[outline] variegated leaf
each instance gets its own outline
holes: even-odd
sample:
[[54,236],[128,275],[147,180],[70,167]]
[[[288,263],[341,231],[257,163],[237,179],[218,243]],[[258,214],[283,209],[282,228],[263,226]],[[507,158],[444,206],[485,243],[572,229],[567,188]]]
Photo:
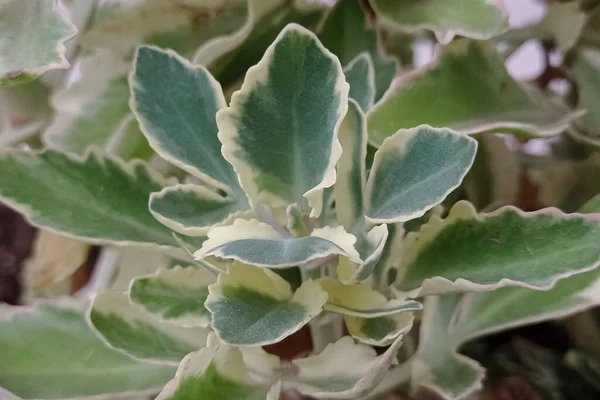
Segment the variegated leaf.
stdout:
[[413,313],[407,312],[402,312],[393,314],[371,318],[367,318],[350,316],[344,316],[344,320],[349,333],[352,337],[361,342],[369,345],[382,347],[383,346],[389,346],[395,339],[411,330],[413,325],[414,317]]
[[10,391],[21,399],[110,399],[130,398],[136,396],[148,396],[157,392],[175,373],[175,367],[155,365],[139,362],[109,347],[97,336],[86,322],[84,314],[86,304],[81,302],[59,301],[38,304],[26,307],[0,308],[0,381],[0,397],[9,396],[2,389]]
[[156,219],[176,231],[191,236],[202,236],[208,232],[209,228],[226,220],[231,216],[248,209],[248,205],[245,199],[237,200],[231,197],[224,197],[212,190],[195,184],[179,184],[174,186],[170,186],[157,193],[153,193],[150,197],[149,209]]
[[251,379],[239,349],[220,343],[212,334],[208,339],[207,347],[186,356],[179,366],[175,378],[170,382],[166,386],[155,400],[163,400],[232,399],[257,400],[277,400],[279,396],[280,384],[275,384],[272,389],[269,385],[261,385]]
[[600,147],[600,118],[597,111],[600,110],[600,97],[597,89],[600,85],[598,74],[600,70],[600,51],[594,48],[588,47],[582,47],[573,52],[571,63],[572,73],[578,85],[578,106],[588,110],[581,120],[576,122],[576,128],[568,131],[571,136],[580,142],[596,147]]
[[83,158],[65,153],[48,150],[41,153],[10,151],[0,153],[0,196],[5,202],[21,212],[35,225],[93,243],[122,245],[145,244],[179,247],[168,229],[155,220],[147,209],[148,199],[151,193],[159,190],[170,182],[139,161],[128,163],[94,151],[90,152]]
[[473,207],[468,202],[459,202],[451,210],[446,220],[433,216],[419,231],[408,234],[403,250],[404,256],[396,285],[400,290],[409,291],[416,296],[457,291],[484,291],[506,286],[519,286],[541,290],[551,289],[559,279],[597,268],[600,258],[600,249],[597,245],[600,235],[600,223],[597,215],[565,214],[556,209],[548,209],[527,213],[512,207],[503,207],[490,214],[477,215]]
[[97,295],[89,312],[89,320],[99,335],[112,347],[138,359],[172,365],[176,365],[189,353],[204,347],[210,330],[206,328],[194,327],[183,327],[157,320],[142,308],[131,303],[126,294],[114,291],[104,291]]
[[105,146],[122,125],[130,112],[128,104],[129,98],[129,88],[127,82],[126,75],[130,68],[130,64],[117,55],[107,51],[102,51],[86,57],[81,60],[80,70],[81,74],[78,80],[53,95],[52,104],[56,112],[53,122],[45,129],[43,139],[48,146],[70,152],[82,153],[91,146]]
[[448,43],[457,35],[482,40],[486,40],[505,32],[509,28],[508,19],[503,0],[433,0],[425,2],[416,2],[409,0],[369,0],[379,18],[392,27],[411,33],[421,29],[432,30],[441,43]]
[[57,0],[32,1],[10,0],[3,0],[0,4],[0,86],[27,82],[52,69],[65,69],[69,67],[69,63],[65,56],[65,41],[77,34],[77,29],[65,16],[58,6]]
[[[373,107],[368,116],[368,127],[371,142],[380,143],[401,128],[410,128],[422,124],[428,124],[437,127],[446,127],[467,134],[487,132],[513,133],[522,137],[549,137],[564,131],[575,118],[581,116],[582,111],[571,111],[563,104],[538,92],[533,88],[523,86],[510,77],[504,66],[504,61],[494,48],[489,45],[463,40],[452,44],[442,52],[437,62],[400,78],[393,84],[386,96]],[[463,94],[457,98],[456,93]]]
[[216,276],[207,270],[190,267],[183,268],[178,266],[171,269],[161,269],[154,275],[136,278],[132,281],[129,294],[132,302],[144,308],[162,321],[174,323],[183,326],[200,326],[207,327],[210,323],[210,315],[204,304],[208,295],[208,286],[216,281]]
[[388,237],[388,227],[385,223],[372,228],[365,236],[359,236],[357,248],[361,257],[364,261],[358,262],[354,261],[347,257],[340,257],[336,271],[338,279],[345,284],[350,284],[366,280],[373,274],[384,252]]
[[348,89],[339,60],[323,47],[314,34],[296,24],[289,24],[280,34],[257,65],[249,69],[241,89],[232,96],[230,107],[217,112],[217,120],[223,155],[232,164],[247,195],[253,205],[261,203],[274,207],[286,207],[292,203],[304,204],[306,198],[311,209],[311,216],[319,216],[322,208],[322,191],[335,183],[335,165],[341,154],[341,147],[337,138],[339,128],[347,109]]
[[248,220],[238,219],[231,225],[214,227],[208,233],[208,238],[194,255],[197,260],[209,256],[215,256],[226,259],[231,259],[258,266],[270,268],[281,268],[302,265],[314,260],[331,255],[338,254],[344,255],[355,262],[361,262],[360,256],[354,247],[356,240],[355,236],[347,232],[341,227],[332,228],[328,227],[314,229],[309,236],[301,237],[285,236],[269,225],[255,220]]
[[422,216],[425,212],[443,201],[446,196],[459,185],[473,163],[478,143],[474,139],[447,129],[437,129],[425,125],[408,130],[400,130],[391,137],[385,140],[376,153],[366,189],[366,218],[375,223],[404,222]]
[[163,158],[209,184],[224,190],[241,198],[237,177],[232,168],[221,155],[221,144],[217,137],[216,112],[226,105],[219,83],[201,66],[194,66],[173,52],[165,51],[152,47],[145,46],[138,48],[134,69],[130,77],[130,84],[132,92],[131,107],[140,122],[140,126],[153,149]]
[[396,354],[401,344],[401,336],[397,337],[386,351],[379,356],[372,347],[361,344],[355,344],[351,337],[346,336],[334,343],[330,344],[318,355],[292,361],[292,365],[298,369],[297,374],[286,381],[286,386],[288,385],[311,397],[333,399],[355,399],[368,394],[382,381],[388,369],[396,359]]
[[293,293],[290,284],[277,274],[269,270],[242,264],[236,262],[231,266],[228,274],[220,274],[216,284],[209,286],[209,294],[205,305],[212,315],[212,327],[223,342],[233,345],[242,346],[250,345],[255,346],[275,343],[295,332],[320,313],[327,299],[327,295],[316,281],[307,280]]
[[138,121],[133,114],[129,114],[123,121],[117,130],[110,138],[105,148],[107,153],[115,155],[125,160],[139,159],[144,160],[149,160],[155,153],[149,145],[147,139],[140,130]]
[[365,51],[361,53],[354,59],[344,67],[344,72],[346,79],[350,86],[349,97],[357,102],[363,112],[367,112],[373,106],[375,94],[375,75],[373,62],[369,53]]
[[226,88],[233,86],[244,77],[247,70],[259,61],[268,47],[287,24],[294,22],[309,27],[315,25],[320,18],[323,6],[317,2],[292,1],[280,0],[247,0],[248,9],[246,22],[241,28],[230,34],[215,38],[209,41],[199,49],[193,59],[193,63],[204,65],[219,81]]
[[397,63],[395,59],[383,53],[379,37],[375,29],[369,23],[360,1],[354,0],[341,0],[331,9],[321,24],[318,35],[323,44],[340,59],[342,65],[347,65],[363,52],[368,52],[372,58],[375,75],[375,100],[379,100],[388,89],[397,69]]

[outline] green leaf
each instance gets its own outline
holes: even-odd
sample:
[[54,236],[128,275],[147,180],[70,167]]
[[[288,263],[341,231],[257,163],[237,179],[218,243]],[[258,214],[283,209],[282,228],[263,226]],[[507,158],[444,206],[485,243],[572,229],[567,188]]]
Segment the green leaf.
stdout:
[[587,110],[586,114],[581,119],[575,123],[576,128],[567,132],[578,141],[600,148],[600,118],[597,111],[600,110],[600,97],[597,90],[600,86],[600,80],[598,75],[600,71],[600,52],[594,48],[588,47],[582,47],[573,52],[571,69],[578,86],[578,106]]
[[337,219],[346,229],[352,229],[356,224],[361,223],[364,213],[364,196],[366,181],[366,169],[367,133],[366,119],[357,102],[350,100],[348,104],[348,111],[339,129],[339,139],[343,151],[336,167],[336,179],[333,191],[335,199]]
[[255,220],[238,219],[231,225],[214,227],[208,233],[208,238],[194,255],[195,259],[202,259],[208,256],[215,256],[226,259],[231,259],[258,266],[269,268],[281,268],[302,265],[314,260],[331,255],[338,254],[344,255],[356,262],[361,262],[358,252],[353,248],[357,238],[340,227],[333,228],[327,227],[314,229],[309,236],[301,237],[284,236],[269,225]]
[[65,42],[77,33],[76,27],[67,19],[59,8],[56,0],[35,1],[3,0],[0,6],[0,86],[13,84],[17,79],[20,83],[32,80],[51,69],[65,69],[69,67],[69,63],[65,56]]
[[598,194],[584,204],[579,210],[580,213],[585,213],[583,214],[592,213],[600,213],[600,194]]
[[321,45],[315,35],[296,24],[289,24],[280,34],[257,65],[249,69],[241,89],[232,96],[230,107],[217,112],[217,121],[223,156],[231,163],[238,174],[240,182],[252,204],[263,203],[272,207],[287,206],[292,203],[304,204],[304,197],[312,208],[311,216],[319,216],[322,208],[322,191],[335,183],[335,165],[341,154],[341,147],[337,138],[339,127],[347,110],[348,88],[339,61]]
[[351,337],[346,336],[334,343],[329,344],[320,354],[301,359],[293,360],[292,365],[299,370],[296,376],[290,377],[286,384],[311,397],[333,399],[355,399],[366,395],[374,389],[383,379],[388,369],[396,359],[396,355],[401,343],[401,336],[397,337],[385,352],[379,356],[372,347],[360,344],[355,344]]
[[248,18],[242,27],[231,34],[213,39],[200,48],[193,59],[194,64],[205,65],[225,88],[233,86],[243,78],[249,68],[260,61],[264,53],[280,32],[288,24],[294,22],[307,27],[315,25],[321,17],[323,6],[315,2],[279,0],[248,0]]
[[279,396],[280,385],[276,385],[271,389],[267,386],[258,384],[249,378],[249,372],[244,364],[244,360],[240,350],[220,343],[211,335],[208,340],[207,347],[186,356],[179,366],[175,378],[165,387],[155,400],[186,400],[209,399],[238,400],[277,400]]
[[51,150],[47,150],[40,153],[11,151],[0,152],[0,195],[5,202],[24,214],[35,225],[72,237],[99,244],[114,244],[121,245],[144,244],[178,247],[169,230],[153,218],[147,208],[149,195],[171,182],[150,169],[141,161],[125,162],[94,151],[90,152],[83,158]]
[[115,155],[125,160],[139,159],[146,160],[150,159],[155,153],[149,145],[147,140],[139,128],[139,124],[134,115],[129,114],[115,133],[111,137],[106,145],[106,149],[107,153]]
[[212,327],[223,342],[236,346],[247,345],[257,346],[275,343],[297,331],[321,312],[328,296],[315,281],[307,280],[293,293],[289,283],[272,271],[238,263],[234,263],[230,268],[229,274],[220,274],[216,284],[209,286],[209,295],[205,305],[212,315]]
[[40,303],[31,307],[18,307],[0,309],[0,357],[0,397],[2,397],[2,387],[23,399],[67,399],[71,398],[84,399],[102,395],[108,398],[115,398],[150,395],[157,392],[176,373],[173,367],[142,363],[106,346],[87,324],[84,315],[85,304],[81,303],[61,301],[52,303]]
[[174,323],[183,326],[200,326],[207,327],[210,323],[210,315],[204,304],[208,294],[208,286],[216,281],[216,277],[205,269],[199,269],[192,267],[183,268],[178,266],[171,269],[161,269],[151,276],[141,277],[136,278],[132,281],[130,289],[130,298],[132,302],[144,308],[162,321]]
[[411,0],[369,0],[377,15],[383,22],[403,31],[411,33],[423,29],[432,30],[439,42],[447,44],[457,35],[482,40],[487,40],[504,32],[509,29],[507,14],[503,1],[475,0],[431,0],[423,2],[415,2]]
[[462,39],[445,49],[436,63],[405,76],[394,85],[382,100],[377,103],[368,115],[369,139],[375,143],[380,143],[401,128],[409,128],[423,124],[448,128],[467,134],[487,132],[512,133],[522,137],[549,137],[564,131],[573,119],[581,116],[581,111],[571,112],[565,105],[515,81],[506,71],[503,60],[492,46]]
[[454,294],[441,297],[437,296],[426,297],[419,339],[419,349],[412,359],[411,370],[412,368],[411,385],[416,388],[422,386],[427,387],[446,399],[453,399],[466,398],[471,394],[482,387],[482,381],[485,374],[484,368],[475,361],[457,353],[459,344],[452,335],[457,321],[456,307],[460,305],[461,296]]
[[596,268],[599,264],[600,250],[597,245],[600,235],[600,225],[596,215],[565,214],[556,209],[547,209],[529,213],[523,212],[513,207],[503,207],[492,213],[478,215],[468,202],[458,202],[445,220],[433,215],[428,223],[424,224],[418,233],[409,233],[404,246],[404,257],[396,285],[400,289],[420,296],[451,291],[482,291],[491,290],[504,286],[518,286],[542,290],[550,289],[560,279]]
[[376,90],[375,101],[379,100],[388,89],[397,69],[397,63],[394,58],[386,55],[381,50],[382,46],[378,35],[374,28],[370,26],[366,15],[359,0],[341,0],[332,8],[321,25],[318,35],[324,46],[338,57],[343,65],[347,65],[363,52],[368,52],[372,58],[375,75],[375,86]]
[[131,107],[140,122],[140,126],[152,147],[161,157],[211,185],[240,196],[237,177],[232,168],[221,155],[221,144],[217,136],[215,113],[226,105],[219,83],[201,66],[194,66],[173,52],[161,50],[153,47],[143,46],[138,49],[130,82],[132,95]]
[[120,57],[108,52],[100,52],[82,59],[80,68],[81,74],[80,78],[71,85],[58,91],[52,98],[52,104],[56,112],[54,119],[45,131],[43,139],[48,146],[70,152],[82,153],[91,146],[105,146],[113,135],[118,131],[131,112],[129,108],[129,87],[127,83],[126,75],[131,65]]
[[477,143],[474,139],[447,129],[438,129],[427,126],[421,126],[408,130],[400,130],[393,136],[385,140],[375,155],[366,190],[367,214],[366,218],[375,223],[403,222],[422,216],[425,212],[443,201],[450,192],[459,186],[472,164],[476,153]]
[[388,225],[382,224],[372,228],[365,236],[359,235],[358,246],[359,254],[364,261],[358,262],[347,257],[340,257],[336,271],[339,280],[346,284],[356,283],[367,279],[373,274],[380,259],[384,253],[384,251],[388,237]]
[[183,327],[157,320],[142,308],[131,303],[126,294],[114,291],[105,291],[98,294],[95,298],[89,313],[89,319],[99,335],[112,347],[135,358],[170,365],[176,365],[189,353],[204,347],[210,329],[195,327]]
[[388,346],[398,337],[410,331],[413,325],[414,315],[409,312],[401,312],[399,313],[371,318],[367,318],[348,316],[344,316],[344,320],[349,333],[354,338],[363,343],[374,346]]
[[346,79],[350,86],[349,97],[358,103],[363,112],[366,112],[373,106],[375,93],[375,76],[373,62],[371,57],[367,51],[361,53],[353,60],[349,64],[344,67],[344,72]]
[[238,200],[231,197],[224,197],[209,189],[195,184],[179,184],[174,186],[170,186],[157,193],[153,193],[150,197],[149,208],[154,217],[165,225],[178,232],[191,236],[204,236],[212,226],[223,222],[235,214],[248,210],[249,207],[246,200]]

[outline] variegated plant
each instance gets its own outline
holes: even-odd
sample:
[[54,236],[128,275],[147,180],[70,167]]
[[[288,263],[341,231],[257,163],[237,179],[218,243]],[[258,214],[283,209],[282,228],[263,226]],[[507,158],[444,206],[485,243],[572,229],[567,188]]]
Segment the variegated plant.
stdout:
[[[115,284],[96,293],[92,301],[46,300],[25,308],[0,307],[0,399],[121,399],[154,397],[163,400],[225,399],[275,400],[291,390],[318,399],[369,399],[400,386],[409,391],[431,390],[446,399],[466,398],[481,387],[485,371],[478,363],[458,352],[464,342],[503,329],[568,315],[600,304],[600,206],[597,198],[569,215],[554,207],[528,213],[509,205],[478,213],[481,207],[510,202],[508,186],[488,188],[504,172],[492,166],[507,148],[493,133],[508,132],[522,138],[544,138],[593,127],[595,119],[510,78],[494,45],[484,41],[507,31],[505,10],[488,0],[369,1],[382,27],[401,32],[430,31],[444,46],[435,65],[399,77],[390,87],[399,63],[382,50],[380,38],[357,0],[342,0],[330,9],[305,1],[263,0],[147,0],[110,9],[81,37],[81,46],[95,51],[81,60],[82,79],[54,95],[55,114],[43,137],[50,150],[0,150],[0,198],[45,231],[35,250],[37,260],[65,266],[37,277],[36,284],[60,280],[76,268],[88,244],[118,247],[125,255]],[[37,0],[50,32],[39,45],[54,51],[0,55],[1,82],[15,84],[35,77],[47,69],[64,66],[63,43],[74,31],[51,6],[46,11]],[[271,349],[308,331],[313,345],[290,359]],[[595,52],[579,53],[574,70],[589,76]],[[20,15],[21,1],[0,1],[0,34],[4,30],[2,9]],[[580,102],[594,104],[594,92],[584,90]],[[58,239],[69,257],[51,252]],[[197,24],[195,18],[215,18],[220,24]],[[451,13],[458,7],[469,7],[469,13]],[[535,30],[546,35],[548,22]],[[156,47],[164,42],[178,51]]]

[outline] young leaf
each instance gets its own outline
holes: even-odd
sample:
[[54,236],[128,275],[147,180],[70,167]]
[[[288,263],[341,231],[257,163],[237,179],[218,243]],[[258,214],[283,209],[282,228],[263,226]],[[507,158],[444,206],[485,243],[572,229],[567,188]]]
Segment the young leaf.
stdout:
[[353,248],[357,238],[340,227],[333,228],[327,227],[314,229],[309,236],[301,237],[284,236],[269,225],[255,220],[249,220],[238,219],[231,225],[214,227],[208,233],[208,238],[194,255],[197,260],[213,255],[222,258],[231,259],[258,266],[270,268],[281,268],[302,265],[316,259],[336,254],[344,255],[356,262],[361,262],[358,252]]
[[189,353],[203,347],[209,333],[209,329],[191,327],[191,328],[177,326],[173,324],[158,321],[144,311],[144,309],[129,302],[127,295],[119,292],[111,291],[105,291],[97,295],[89,312],[89,320],[95,329],[110,346],[138,359],[167,364],[177,364]]
[[373,273],[383,254],[388,237],[388,227],[385,223],[372,228],[364,237],[359,237],[360,239],[358,247],[360,256],[364,261],[358,263],[347,257],[340,257],[336,271],[339,280],[345,284],[355,283],[366,280]]
[[67,399],[72,398],[83,399],[101,396],[113,399],[137,396],[149,396],[158,391],[175,374],[175,368],[139,362],[105,345],[85,321],[84,311],[86,304],[79,302],[62,302],[42,303],[30,307],[0,308],[0,360],[0,397],[2,397],[2,387],[23,399]]
[[194,64],[205,65],[224,87],[228,88],[244,77],[247,70],[259,61],[268,47],[287,24],[294,22],[307,27],[313,26],[320,19],[323,6],[316,2],[305,2],[281,0],[248,0],[247,20],[241,28],[229,35],[214,38],[199,49],[193,59]]
[[354,399],[368,394],[381,382],[389,368],[396,359],[396,354],[401,344],[401,336],[398,337],[384,353],[378,356],[372,347],[360,344],[355,344],[351,337],[346,336],[334,343],[330,344],[318,355],[292,361],[293,366],[298,369],[297,375],[289,378],[289,386],[295,388],[303,394],[316,398],[339,399]]
[[212,326],[222,342],[238,346],[259,346],[278,342],[298,330],[320,313],[327,299],[327,295],[315,281],[307,280],[293,294],[289,283],[272,271],[235,262],[230,268],[229,274],[220,274],[216,284],[209,286],[209,294],[205,305],[212,315]]
[[[401,128],[409,128],[423,124],[448,128],[467,134],[486,132],[513,133],[523,137],[549,137],[564,131],[573,119],[581,115],[581,111],[571,112],[566,106],[523,86],[510,77],[504,66],[504,61],[494,48],[475,42],[463,40],[452,44],[441,54],[438,62],[405,76],[397,81],[383,99],[372,108],[368,116],[370,141],[380,143]],[[437,99],[432,103],[431,98]]]
[[354,338],[363,343],[374,346],[388,346],[398,337],[411,330],[413,325],[414,317],[413,313],[407,312],[401,312],[399,313],[371,318],[367,318],[348,316],[344,316],[344,320],[349,333]]
[[196,326],[207,327],[210,323],[210,315],[204,304],[208,295],[208,286],[216,281],[216,277],[205,269],[199,269],[192,267],[183,268],[179,266],[171,269],[161,269],[151,276],[137,278],[132,281],[130,289],[130,298],[132,302],[144,308],[162,321],[174,323],[185,327]]
[[287,206],[292,203],[303,204],[305,197],[312,208],[311,216],[319,216],[322,208],[322,191],[335,183],[335,165],[341,154],[341,147],[337,138],[339,127],[347,110],[348,89],[339,60],[322,46],[315,35],[298,25],[290,24],[280,34],[257,65],[249,69],[241,89],[232,96],[230,107],[217,112],[217,120],[223,155],[233,166],[237,173],[241,184],[253,205],[261,203],[274,207]]
[[359,104],[362,111],[366,112],[373,106],[375,93],[375,76],[373,62],[369,53],[365,51],[361,53],[347,65],[344,68],[344,72],[346,79],[350,86],[349,97],[354,100]]
[[60,10],[56,0],[37,1],[3,0],[0,5],[0,86],[26,82],[35,79],[42,74],[53,69],[65,69],[69,67],[69,63],[65,56],[65,41],[77,34],[77,29],[63,14]]
[[474,139],[447,129],[437,129],[425,125],[409,130],[400,130],[393,136],[385,140],[376,153],[366,189],[367,219],[375,223],[403,222],[422,216],[425,212],[443,201],[446,196],[459,185],[473,163],[478,143]]
[[129,89],[126,78],[131,65],[120,57],[109,52],[99,52],[81,59],[80,69],[81,75],[79,79],[69,86],[56,92],[52,97],[52,104],[56,112],[54,119],[44,132],[43,137],[44,141],[48,146],[70,152],[82,153],[93,145],[104,147],[122,125],[127,117],[131,114],[128,103],[129,99]]
[[509,29],[507,14],[502,0],[431,0],[424,2],[415,2],[411,0],[370,0],[375,12],[382,21],[394,28],[411,33],[421,29],[425,29],[433,31],[439,41],[444,44],[448,43],[457,35],[482,40],[487,40],[504,32]]
[[234,214],[249,209],[246,199],[235,199],[231,197],[224,197],[209,189],[195,184],[179,184],[174,186],[170,186],[157,193],[153,193],[150,197],[149,209],[156,219],[172,229],[178,232],[191,236],[201,236],[206,234],[211,226],[221,223]]
[[226,105],[220,85],[203,66],[194,66],[173,52],[165,51],[153,47],[143,46],[138,49],[133,71],[130,77],[131,97],[130,105],[139,120],[141,128],[152,147],[161,157],[211,185],[239,195],[239,187],[237,177],[232,168],[221,155],[221,144],[217,137],[216,112]]
[[348,102],[348,111],[339,129],[339,138],[343,151],[336,167],[336,180],[333,190],[336,204],[335,208],[338,220],[346,229],[352,229],[356,224],[361,223],[364,213],[364,206],[363,201],[366,182],[366,158],[367,142],[366,119],[358,104],[353,99]]
[[434,216],[416,233],[408,233],[404,249],[404,257],[396,285],[400,289],[421,296],[452,291],[482,291],[491,290],[504,286],[518,286],[543,290],[551,289],[559,279],[597,268],[600,258],[600,249],[597,245],[600,234],[600,224],[596,216],[577,214],[564,214],[555,208],[526,213],[511,207],[503,207],[492,213],[478,215],[468,202],[459,202],[451,210],[446,220]]
[[373,62],[375,83],[375,101],[379,100],[388,89],[397,69],[397,63],[395,59],[383,53],[379,37],[374,28],[370,26],[360,1],[356,0],[341,0],[330,10],[320,27],[318,35],[324,46],[337,56],[343,65],[348,65],[363,52],[369,53]]
[[279,385],[275,385],[271,390],[269,386],[259,385],[251,380],[240,350],[218,342],[212,334],[208,339],[207,347],[186,356],[179,366],[175,378],[170,382],[166,386],[155,400],[163,400],[232,399],[257,400],[277,400],[279,396]]
[[72,237],[99,244],[115,244],[120,245],[147,244],[178,247],[169,230],[153,218],[147,208],[149,194],[157,191],[170,182],[148,168],[144,163],[137,161],[129,163],[92,151],[83,158],[46,149],[42,153],[10,151],[0,152],[0,195],[5,202],[21,212],[35,225]]

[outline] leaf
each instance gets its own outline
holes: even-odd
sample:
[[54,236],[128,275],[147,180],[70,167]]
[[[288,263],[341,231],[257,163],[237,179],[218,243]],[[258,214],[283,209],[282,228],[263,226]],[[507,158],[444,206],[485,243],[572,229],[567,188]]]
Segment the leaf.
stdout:
[[580,121],[575,121],[576,129],[572,129],[568,133],[578,141],[600,148],[600,117],[598,117],[598,111],[600,108],[600,97],[596,88],[600,87],[600,81],[597,74],[600,70],[600,51],[589,47],[582,47],[573,52],[571,69],[574,77],[578,85],[578,106],[586,109],[587,111]]
[[409,128],[423,124],[427,124],[437,127],[446,127],[467,134],[487,132],[512,133],[521,137],[548,137],[556,135],[565,130],[573,119],[581,116],[581,111],[571,111],[564,105],[537,92],[532,87],[525,87],[511,78],[505,68],[503,60],[493,47],[475,42],[463,40],[452,44],[440,56],[437,62],[398,79],[383,98],[369,111],[368,122],[370,141],[378,144],[401,128]]
[[402,290],[419,296],[456,291],[485,291],[507,286],[519,286],[532,289],[545,290],[552,288],[558,280],[596,268],[599,264],[600,250],[597,245],[600,228],[596,215],[565,214],[556,209],[545,209],[530,213],[523,212],[513,207],[503,207],[492,213],[478,215],[468,202],[458,202],[445,220],[433,215],[428,223],[424,224],[418,233],[409,233],[406,239],[402,264],[396,286]]
[[339,127],[347,110],[348,87],[338,60],[322,46],[314,34],[295,24],[289,24],[280,34],[257,65],[249,69],[241,89],[232,96],[230,106],[216,113],[223,155],[233,166],[239,177],[240,183],[253,205],[263,203],[272,207],[286,206],[295,202],[302,204],[305,197],[312,208],[310,216],[317,217],[321,214],[323,189],[332,186],[335,181],[335,165],[341,154],[341,147],[337,138]]
[[226,259],[231,259],[258,266],[270,268],[281,268],[306,264],[310,261],[335,254],[345,255],[356,262],[360,262],[359,253],[353,248],[356,238],[341,227],[332,228],[328,227],[314,229],[310,236],[300,237],[284,236],[267,224],[253,220],[238,219],[232,225],[213,227],[208,233],[208,240],[203,243],[201,249],[194,253],[195,259],[202,259],[208,256],[215,256]]
[[375,93],[375,79],[373,62],[371,57],[367,51],[361,53],[347,65],[344,68],[344,72],[346,79],[350,86],[349,97],[354,100],[359,104],[362,111],[366,112],[373,106]]
[[373,227],[364,237],[359,236],[361,239],[357,247],[361,250],[359,254],[365,261],[357,262],[347,257],[340,257],[336,271],[339,280],[345,284],[356,283],[368,279],[374,272],[376,267],[384,253],[384,251],[388,237],[388,228],[386,224]]
[[396,359],[396,354],[401,344],[401,337],[396,338],[392,344],[382,355],[378,356],[372,347],[360,344],[355,344],[351,337],[346,336],[334,343],[330,344],[318,355],[292,361],[293,366],[299,369],[297,375],[289,378],[289,385],[306,395],[317,398],[340,399],[354,399],[368,394],[381,382],[389,368]]
[[32,80],[52,69],[65,69],[69,67],[69,63],[65,56],[65,42],[77,33],[77,29],[64,15],[60,10],[55,0],[27,2],[19,0],[3,0],[0,7],[0,86],[22,83]]
[[134,115],[129,114],[123,121],[119,128],[111,137],[106,145],[106,149],[107,153],[115,155],[125,160],[140,159],[145,160],[149,160],[155,153],[149,145],[147,140],[139,128],[139,124]]
[[382,47],[378,33],[370,25],[360,2],[356,0],[341,0],[331,9],[321,24],[318,33],[319,38],[323,44],[327,48],[338,57],[343,65],[348,65],[363,52],[368,52],[372,58],[375,75],[375,101],[379,100],[388,89],[397,69],[397,63],[394,58],[386,55],[381,51]]
[[542,38],[554,40],[556,49],[563,54],[564,54],[576,44],[585,25],[588,18],[584,12],[580,9],[579,4],[573,3],[554,3],[549,5],[548,10],[545,15],[536,28]]
[[205,269],[199,269],[192,267],[183,268],[178,266],[171,269],[161,269],[154,274],[149,276],[136,278],[132,281],[130,289],[130,298],[132,302],[144,308],[160,320],[166,322],[170,322],[184,327],[198,326],[207,327],[210,323],[210,315],[204,304],[208,294],[208,286],[216,281],[216,277]]
[[280,32],[288,24],[294,22],[307,27],[316,24],[320,17],[323,6],[317,3],[280,0],[247,0],[248,10],[246,21],[242,27],[230,34],[215,38],[209,41],[199,49],[193,58],[193,63],[204,65],[217,79],[226,88],[234,85],[238,81],[243,78],[249,68],[259,62],[264,53]]
[[447,129],[438,129],[427,126],[421,126],[408,130],[401,130],[383,142],[375,156],[367,184],[366,195],[367,211],[366,219],[374,223],[404,222],[422,216],[425,212],[443,201],[450,192],[459,186],[472,164],[475,156],[477,145],[475,140]]
[[279,388],[276,384],[272,392],[268,386],[261,386],[249,379],[249,372],[245,366],[240,350],[220,343],[212,335],[208,340],[207,347],[185,357],[178,369],[175,378],[165,387],[155,400],[177,400],[218,399],[271,400],[278,400]]
[[[6,308],[2,310],[6,312],[0,320],[0,386],[12,392],[23,399],[67,399],[72,398],[83,399],[105,395],[101,398],[116,399],[126,397],[150,395],[157,392],[173,376],[175,369],[171,367],[142,363],[106,346],[95,334],[85,321],[84,314],[85,304],[81,302],[58,301],[51,303],[39,303],[34,306]],[[3,391],[0,387],[0,398]]]
[[398,337],[410,331],[413,325],[414,315],[409,312],[401,312],[399,313],[371,318],[367,318],[348,316],[344,316],[344,320],[349,333],[354,338],[362,343],[374,346],[388,346]]
[[348,103],[348,111],[340,127],[339,138],[342,148],[342,154],[336,166],[336,180],[333,190],[336,204],[335,208],[338,221],[347,229],[351,229],[361,222],[364,214],[364,196],[366,181],[366,158],[367,142],[366,119],[358,104],[351,99]]
[[114,291],[104,291],[97,295],[89,312],[89,320],[99,335],[112,347],[138,359],[168,365],[176,365],[189,353],[204,347],[209,331],[208,329],[193,327],[182,327],[160,321],[154,318],[140,307],[130,303],[126,294]]
[[130,112],[128,104],[129,98],[129,88],[125,77],[130,68],[130,64],[114,54],[106,51],[93,54],[82,59],[80,67],[81,77],[69,86],[56,92],[52,97],[52,104],[57,113],[52,122],[43,133],[43,141],[50,147],[76,153],[82,153],[93,145],[104,147],[123,124]]
[[307,279],[293,294],[289,283],[272,271],[237,263],[233,263],[228,274],[220,274],[216,284],[209,286],[209,296],[204,306],[212,313],[212,326],[219,338],[225,343],[238,346],[259,346],[278,342],[298,330],[320,313],[327,299],[327,295],[316,282]]
[[444,44],[448,43],[457,35],[482,40],[493,38],[509,29],[507,14],[503,1],[475,0],[432,0],[425,2],[416,2],[409,0],[369,0],[380,20],[394,28],[411,33],[423,29],[432,30],[438,41]]
[[50,231],[40,230],[37,235],[32,256],[27,260],[25,269],[29,276],[27,280],[29,284],[34,290],[61,282],[73,274],[87,259],[90,246],[86,243],[56,234]]
[[216,112],[226,105],[219,83],[201,66],[194,66],[173,52],[165,51],[153,47],[143,46],[138,49],[130,82],[132,92],[131,107],[139,121],[141,128],[152,147],[161,157],[211,185],[237,195],[239,190],[237,178],[232,168],[221,155],[221,144],[217,137]]
[[0,195],[5,202],[24,214],[33,224],[71,237],[98,244],[132,245],[137,244],[178,247],[177,243],[171,235],[171,231],[156,221],[147,210],[148,197],[151,193],[159,190],[169,182],[139,161],[127,163],[95,151],[90,152],[83,158],[51,150],[47,150],[39,153],[29,152],[7,151],[0,153]]
[[457,353],[457,349],[460,343],[452,336],[457,320],[455,310],[461,299],[460,295],[453,294],[441,297],[437,296],[426,297],[419,340],[419,348],[412,361],[412,369],[411,384],[415,389],[422,386],[428,387],[444,399],[454,399],[465,398],[482,387],[482,383],[485,373],[484,368],[475,361]]
[[150,197],[149,209],[153,216],[165,225],[176,231],[189,236],[204,236],[212,226],[223,222],[235,214],[248,209],[248,203],[244,200],[239,200],[229,197],[224,197],[209,189],[195,184],[179,184],[174,186],[170,186],[157,193],[153,193]]
[[243,24],[247,13],[245,1],[241,0],[189,0],[182,3],[171,0],[152,0],[136,2],[122,2],[113,6],[114,10],[111,15],[94,24],[82,37],[81,42],[82,46],[89,50],[108,49],[123,55],[129,55],[140,43],[153,44],[183,52],[188,55],[202,43],[219,35],[230,33]]
[[591,213],[600,213],[600,194],[598,194],[584,204],[579,210],[579,212],[584,214]]

